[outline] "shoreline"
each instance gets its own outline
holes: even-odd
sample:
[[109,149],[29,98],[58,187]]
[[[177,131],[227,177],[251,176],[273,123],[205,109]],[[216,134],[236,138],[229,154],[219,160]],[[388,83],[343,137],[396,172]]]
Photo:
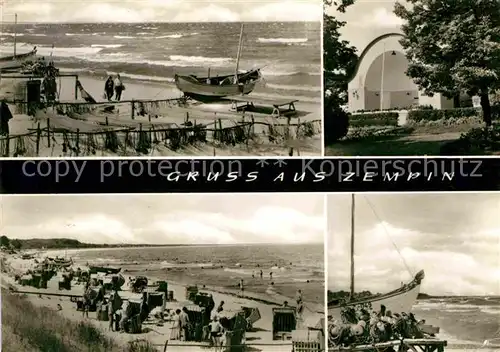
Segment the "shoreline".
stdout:
[[[289,285],[290,281],[281,281],[278,275],[274,278],[275,286],[274,292],[270,294],[266,292],[270,286],[268,284],[270,280],[266,278],[262,279],[255,278],[252,286],[250,277],[245,277],[245,292],[248,296],[241,297],[237,282],[241,276],[231,285],[228,278],[221,278],[220,282],[229,284],[220,285],[214,284],[220,275],[219,271],[232,268],[224,266],[224,268],[205,266],[203,269],[202,263],[174,263],[169,267],[162,267],[160,263],[153,262],[143,263],[110,260],[97,262],[85,259],[78,259],[73,266],[85,267],[86,262],[92,265],[107,267],[122,267],[121,273],[124,277],[145,276],[150,282],[163,280],[181,286],[189,286],[196,285],[203,290],[208,290],[236,297],[240,297],[274,306],[282,306],[283,302],[287,301],[293,306],[295,291],[291,294],[285,294],[290,290],[284,289],[285,293],[280,293],[281,284]],[[303,290],[305,306],[310,312],[319,312],[324,313],[324,295],[318,299],[311,299],[311,295],[308,295],[306,282],[296,281],[297,290],[299,287]],[[40,256],[58,257],[67,255],[69,257],[77,255],[81,252],[99,250],[99,248],[88,248],[90,249],[50,250],[35,252]],[[324,270],[323,275],[312,281],[311,285],[323,287],[319,291],[324,292]],[[125,249],[139,249],[149,247],[126,247]],[[125,248],[101,248],[105,250],[117,250]],[[199,245],[186,246],[192,248]],[[177,245],[180,249],[185,246]],[[242,269],[240,266],[234,269]]]

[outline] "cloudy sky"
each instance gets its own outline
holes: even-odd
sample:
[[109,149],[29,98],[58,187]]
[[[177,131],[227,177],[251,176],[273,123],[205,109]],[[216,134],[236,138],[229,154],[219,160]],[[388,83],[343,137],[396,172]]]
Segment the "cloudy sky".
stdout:
[[[403,262],[406,262],[414,274],[423,268],[426,274],[421,292],[437,295],[500,295],[500,194],[496,194],[460,194],[392,195],[356,195],[355,240],[356,290],[368,289],[373,292],[383,293],[399,287],[402,281],[407,282],[412,279]],[[350,213],[351,200],[350,195],[332,195],[327,198],[329,262],[328,266],[329,288],[333,290],[349,289]]]
[[342,30],[343,39],[347,40],[358,49],[358,54],[375,38],[383,34],[393,32],[400,32],[401,19],[396,16],[393,11],[396,0],[387,0],[383,1],[375,0],[356,0],[355,4],[349,7],[345,14],[337,14],[332,6],[328,10],[328,14],[337,16],[348,23]]
[[266,194],[198,195],[194,195],[80,196],[5,196],[0,199],[1,211],[0,232],[10,238],[49,238],[60,237],[77,239],[83,242],[94,243],[206,244],[261,243],[323,243],[325,222],[323,213],[324,207],[324,197],[320,195]]
[[76,0],[4,0],[1,8],[3,21],[13,21],[16,12],[20,22],[144,22],[227,22],[250,21],[320,21],[322,14],[321,0],[159,0],[88,0],[84,1]]

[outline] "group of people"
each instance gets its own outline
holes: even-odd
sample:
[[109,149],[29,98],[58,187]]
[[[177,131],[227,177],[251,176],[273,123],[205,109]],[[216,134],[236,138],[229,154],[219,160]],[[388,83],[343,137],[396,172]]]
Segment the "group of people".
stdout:
[[[205,314],[210,317],[208,321],[204,320],[202,331],[202,340],[209,340],[212,347],[220,347],[222,344],[221,339],[224,334],[224,328],[220,321],[220,315],[224,308],[224,301],[221,302],[215,311],[212,306],[206,308]],[[177,309],[171,317],[173,324],[170,338],[171,340],[190,341],[194,326],[196,322],[191,322],[189,316],[187,307],[183,307],[182,309]]]
[[85,288],[85,292],[83,296],[83,317],[88,319],[88,313],[92,305],[104,307],[107,312],[109,321],[109,330],[114,331],[127,332],[127,324],[134,316],[138,315],[141,323],[145,321],[148,317],[150,312],[150,308],[148,304],[148,297],[146,292],[143,293],[139,307],[139,312],[131,302],[122,299],[115,288],[107,298],[104,285],[101,283],[97,288],[87,283]]
[[361,307],[357,308],[348,307],[342,310],[341,315],[341,320],[335,320],[330,322],[329,327],[329,346],[342,346],[346,347],[357,344],[376,343],[384,342],[396,339],[411,338],[421,338],[425,336],[419,326],[426,321],[417,321],[412,313],[392,313],[382,304],[379,311],[365,309]]
[[120,101],[121,99],[122,93],[125,89],[125,87],[121,79],[120,74],[117,74],[115,78],[113,80],[113,76],[109,76],[105,83],[104,92],[105,98],[109,101],[111,101],[114,95],[116,101]]

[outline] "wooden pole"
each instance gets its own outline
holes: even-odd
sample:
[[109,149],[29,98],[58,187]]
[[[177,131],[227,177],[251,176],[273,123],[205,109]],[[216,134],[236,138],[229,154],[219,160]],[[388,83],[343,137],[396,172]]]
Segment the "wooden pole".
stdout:
[[135,111],[134,113],[135,108],[135,104],[133,100],[131,102],[131,117],[133,121],[135,118]]
[[51,119],[47,118],[47,140],[49,149],[51,147],[50,132],[50,120]]
[[5,157],[9,157],[10,155],[10,136],[7,136],[6,139],[6,152],[4,156]]
[[355,290],[354,273],[355,267],[354,263],[355,243],[355,234],[354,236],[355,230],[355,197],[354,192],[351,197],[351,250],[350,257],[351,261],[350,274],[350,291],[351,299],[355,298],[354,297]]
[[40,122],[37,123],[36,144],[36,153],[37,157],[39,155],[40,143],[41,130],[40,129]]
[[14,35],[14,58],[15,58],[17,54],[16,50],[17,44],[17,13],[15,14],[15,18]]
[[75,77],[75,81],[74,94],[75,100],[78,100],[78,87],[79,77],[77,74]]
[[384,42],[383,48],[382,61],[381,80],[380,102],[380,111],[384,110],[383,109],[384,99],[384,84],[385,66],[385,56],[386,52],[385,48],[385,44]]
[[163,319],[163,315],[166,309],[167,299],[167,293],[165,292],[163,292],[162,303],[162,308],[161,313]]
[[241,27],[239,41],[238,51],[237,56],[236,66],[235,73],[236,83],[239,83],[238,78],[239,64],[242,46],[243,31],[244,27],[243,23],[242,22]]
[[76,134],[76,155],[78,158],[79,154],[79,141],[80,135],[80,131],[77,127]]

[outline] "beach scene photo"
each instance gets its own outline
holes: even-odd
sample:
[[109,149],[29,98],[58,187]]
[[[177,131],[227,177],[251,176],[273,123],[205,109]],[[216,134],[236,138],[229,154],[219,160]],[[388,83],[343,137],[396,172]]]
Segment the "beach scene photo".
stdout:
[[469,155],[500,155],[500,123],[500,2],[487,0],[432,1],[426,0],[342,0],[326,1],[323,30],[324,56],[325,156],[401,156],[444,155],[448,156]]
[[325,351],[324,201],[322,195],[246,195],[186,195],[52,196],[2,197],[1,262],[2,318],[2,350],[7,352],[34,351],[208,351]]
[[500,257],[499,226],[500,195],[493,193],[469,194],[451,194],[425,194],[329,195],[327,201],[328,231],[327,239],[328,335],[328,350],[333,351],[484,351],[500,351],[500,281],[498,261]]
[[3,102],[0,156],[70,157],[75,156],[165,156],[188,155],[196,156],[321,155],[321,23],[322,5],[318,0],[247,1],[123,1],[103,1],[87,3],[49,0],[39,6],[31,2],[6,2],[2,7],[2,27],[0,35],[0,98]]

